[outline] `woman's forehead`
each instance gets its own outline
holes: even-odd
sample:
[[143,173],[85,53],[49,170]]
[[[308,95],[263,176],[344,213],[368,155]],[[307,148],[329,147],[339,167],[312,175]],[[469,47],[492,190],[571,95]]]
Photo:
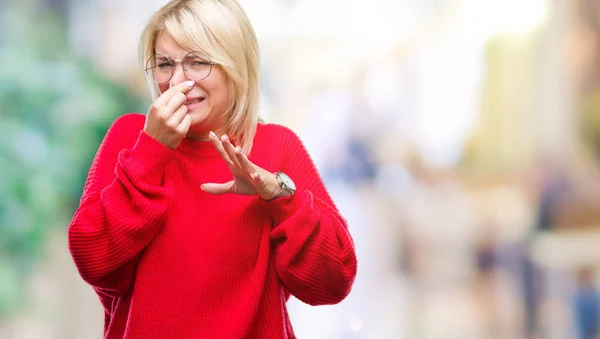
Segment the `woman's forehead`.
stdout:
[[189,51],[184,50],[175,40],[168,32],[161,32],[158,36],[156,40],[155,47],[155,53],[163,55],[174,58],[183,58]]

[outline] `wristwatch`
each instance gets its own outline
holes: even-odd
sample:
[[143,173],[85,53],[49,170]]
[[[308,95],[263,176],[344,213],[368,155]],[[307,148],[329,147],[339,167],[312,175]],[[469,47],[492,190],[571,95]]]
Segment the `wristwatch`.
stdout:
[[276,171],[275,176],[282,190],[288,192],[290,196],[294,194],[296,190],[296,186],[292,180],[289,176],[282,172],[277,172]]

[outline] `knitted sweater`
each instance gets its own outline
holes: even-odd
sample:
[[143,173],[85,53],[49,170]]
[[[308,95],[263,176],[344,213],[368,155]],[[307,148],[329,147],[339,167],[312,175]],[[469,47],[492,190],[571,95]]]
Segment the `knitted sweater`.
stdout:
[[93,161],[79,206],[69,227],[69,247],[78,270],[83,279],[92,286],[102,302],[105,312],[104,338],[176,339],[197,338],[295,338],[285,306],[290,294],[311,305],[336,304],[348,296],[355,277],[357,265],[353,243],[346,224],[328,194],[313,163],[299,138],[287,128],[272,124],[259,124],[249,160],[270,172],[282,171],[293,179],[297,187],[296,195],[266,202],[255,196],[227,195],[215,196],[202,191],[199,185],[209,182],[222,183],[232,179],[232,174],[211,143],[184,139],[176,150],[171,150],[143,132],[145,115],[127,114],[117,119],[110,128]]

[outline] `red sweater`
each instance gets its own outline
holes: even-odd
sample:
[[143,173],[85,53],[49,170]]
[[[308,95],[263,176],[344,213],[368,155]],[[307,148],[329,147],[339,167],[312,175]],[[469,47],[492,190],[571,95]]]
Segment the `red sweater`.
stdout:
[[199,185],[209,182],[225,182],[232,179],[231,173],[210,142],[202,142],[185,139],[174,152],[143,132],[145,115],[129,114],[117,119],[106,135],[92,164],[80,204],[69,227],[69,247],[80,274],[96,291],[105,309],[105,338],[175,339],[198,338],[294,338],[285,305],[290,293],[305,303],[318,305],[338,303],[348,295],[355,277],[357,264],[353,244],[345,222],[329,196],[311,159],[298,137],[286,127],[270,124],[259,124],[250,158],[256,165],[273,172],[280,170],[292,177],[298,189],[295,195],[266,202],[255,196],[226,195],[216,196],[203,192]]

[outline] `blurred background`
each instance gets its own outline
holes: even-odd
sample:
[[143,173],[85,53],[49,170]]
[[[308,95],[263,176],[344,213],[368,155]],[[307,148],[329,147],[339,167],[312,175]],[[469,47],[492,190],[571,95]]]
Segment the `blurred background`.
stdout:
[[[287,304],[298,338],[351,339],[373,338],[466,339],[599,338],[600,194],[600,0],[241,0],[259,36],[263,66],[262,115],[267,121],[283,124],[297,132],[306,144],[340,210],[348,220],[359,260],[359,271],[352,294],[337,306],[309,307],[293,299]],[[165,0],[0,0],[0,279],[0,339],[101,339],[104,315],[97,297],[78,275],[67,248],[66,229],[78,203],[90,163],[105,132],[117,116],[130,112],[146,112],[150,99],[137,58],[137,40],[145,23]]]

